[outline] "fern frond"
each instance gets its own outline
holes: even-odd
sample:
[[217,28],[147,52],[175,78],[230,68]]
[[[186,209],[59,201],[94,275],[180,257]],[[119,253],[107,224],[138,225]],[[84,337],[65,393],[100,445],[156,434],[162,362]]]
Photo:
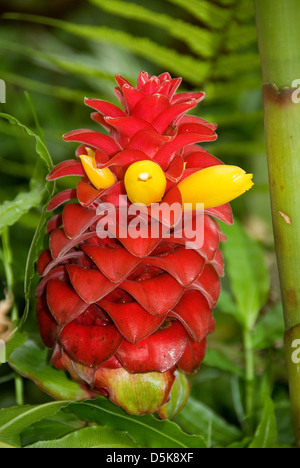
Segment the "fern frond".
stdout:
[[176,5],[184,9],[194,16],[197,19],[207,26],[214,29],[219,29],[223,28],[226,24],[231,14],[231,11],[220,7],[206,0],[167,0],[168,2]]
[[197,85],[201,84],[206,78],[209,72],[210,66],[209,62],[200,62],[191,56],[187,55],[183,55],[172,49],[167,48],[158,44],[147,38],[136,37],[125,32],[112,29],[105,27],[99,27],[83,25],[79,25],[46,17],[13,13],[2,16],[7,19],[23,20],[51,26],[58,28],[76,36],[100,42],[109,42],[124,48],[144,58],[147,58],[154,63],[173,72],[178,75],[181,75],[191,83]]
[[252,2],[248,0],[240,0],[237,2],[235,16],[238,21],[245,22],[249,22],[250,19],[252,23],[253,22],[255,15],[254,6]]
[[235,7],[237,4],[239,0],[238,1],[236,0],[216,0],[216,3],[221,6],[230,7]]
[[2,70],[0,70],[0,76],[8,83],[22,88],[31,91],[36,92],[54,97],[68,101],[74,102],[82,102],[88,93],[68,88],[57,86],[48,85],[48,84],[22,76],[17,74]]
[[[256,123],[263,122],[263,116],[264,118],[263,110],[253,112],[240,112],[242,111],[231,112],[229,115],[227,112],[217,115],[218,127],[223,129],[229,127],[237,125],[240,126],[241,122],[245,125],[252,123]],[[216,118],[216,114],[207,114],[202,112],[202,117],[208,121],[213,122]]]
[[115,15],[150,24],[162,28],[168,32],[171,36],[184,42],[189,46],[192,51],[200,55],[200,56],[208,58],[213,56],[216,49],[218,37],[214,35],[211,31],[193,25],[176,18],[148,9],[135,3],[129,2],[124,3],[122,0],[90,0],[91,3],[104,10]]
[[226,35],[226,50],[230,51],[234,51],[243,49],[257,43],[257,33],[256,29],[254,25],[242,25],[237,22],[232,22],[230,26]]
[[209,146],[209,150],[216,156],[221,156],[226,160],[227,155],[232,161],[232,157],[238,157],[251,156],[254,154],[261,154],[265,152],[265,141],[248,141],[242,140],[244,141],[236,141],[233,143],[224,143],[218,144],[220,143],[214,144]]
[[221,81],[217,82],[209,82],[204,85],[204,90],[209,98],[209,101],[217,100],[232,101],[232,97],[238,95],[245,90],[249,90],[260,89],[261,85],[261,77],[258,73],[257,77],[251,78],[244,77],[241,79],[228,82]]
[[230,79],[234,80],[236,76],[238,76],[242,73],[255,71],[259,72],[260,68],[260,62],[259,55],[256,53],[251,52],[242,54],[240,53],[235,53],[227,55],[221,55],[216,64],[213,70],[211,77],[214,79]]
[[87,77],[91,77],[97,79],[115,82],[114,75],[102,71],[95,67],[89,65],[89,64],[69,59],[68,57],[64,57],[46,53],[36,49],[24,46],[20,48],[19,44],[8,41],[0,41],[0,48],[6,50],[21,54],[28,57],[32,59],[40,59],[48,64],[53,65],[59,69],[75,75]]

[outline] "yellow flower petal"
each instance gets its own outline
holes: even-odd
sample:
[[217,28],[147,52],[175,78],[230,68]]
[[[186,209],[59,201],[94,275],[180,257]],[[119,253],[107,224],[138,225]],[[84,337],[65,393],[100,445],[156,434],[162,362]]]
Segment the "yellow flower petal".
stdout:
[[80,156],[81,161],[86,174],[89,179],[96,189],[100,190],[101,189],[105,189],[111,186],[115,183],[115,178],[112,172],[108,168],[100,169],[97,168],[95,159],[91,154],[91,152],[88,153],[91,155],[84,155]]
[[182,197],[183,205],[189,203],[193,205],[194,210],[197,203],[203,203],[206,209],[219,206],[229,202],[238,197],[250,189],[255,184],[252,182],[253,174],[246,174],[240,167],[224,165],[213,166],[203,169],[188,177],[178,184]]

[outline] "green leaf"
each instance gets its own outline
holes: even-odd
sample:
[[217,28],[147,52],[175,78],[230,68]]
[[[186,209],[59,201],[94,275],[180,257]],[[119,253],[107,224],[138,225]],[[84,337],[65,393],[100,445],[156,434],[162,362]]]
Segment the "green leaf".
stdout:
[[273,347],[275,343],[282,342],[283,340],[285,328],[283,314],[282,304],[278,304],[278,305],[268,311],[266,315],[259,321],[253,332],[253,348],[257,350],[267,349],[268,348]]
[[7,226],[11,226],[15,224],[21,217],[34,207],[37,207],[41,202],[44,193],[37,189],[30,192],[19,193],[15,199],[11,201],[6,201],[0,205],[0,230]]
[[238,321],[239,311],[236,304],[228,291],[226,291],[223,287],[217,306],[218,308],[222,313],[231,315],[235,317]]
[[257,319],[260,310],[265,303],[268,297],[270,282],[268,271],[265,262],[263,252],[259,245],[247,235],[239,223],[236,221],[234,226],[222,226],[223,231],[227,237],[227,242],[224,243],[223,250],[227,266],[227,272],[230,278],[231,284],[231,288],[237,304],[239,313],[236,317],[244,329],[248,330],[252,330]]
[[49,153],[45,145],[39,136],[37,135],[24,125],[17,119],[8,114],[0,113],[0,117],[5,119],[8,120],[11,125],[16,125],[22,129],[26,133],[30,136],[34,138],[36,141],[36,151],[39,156],[45,163],[49,171],[52,169],[52,161]]
[[86,426],[85,422],[74,418],[77,418],[71,414],[68,414],[60,410],[57,414],[51,417],[44,418],[43,420],[37,422],[26,428],[22,431],[20,435],[21,443],[22,447],[34,444],[41,441],[47,441],[59,439],[73,432],[83,428]]
[[241,388],[241,382],[238,376],[232,374],[231,379],[231,394],[233,406],[237,417],[240,424],[242,428],[245,428],[245,419],[246,419],[244,406],[243,401],[244,399],[244,395],[242,395]]
[[273,448],[277,438],[277,427],[274,406],[273,402],[269,396],[265,399],[265,405],[263,413],[262,419],[256,431],[254,438],[250,444],[249,448]]
[[0,410],[0,441],[4,443],[18,447],[20,446],[20,434],[23,429],[40,420],[48,416],[54,415],[56,413],[68,403],[66,402],[51,402],[43,405],[33,406],[14,407]]
[[174,423],[167,420],[161,421],[150,415],[142,416],[133,416],[126,413],[120,408],[112,404],[104,396],[96,399],[83,402],[72,403],[65,409],[75,414],[84,420],[98,423],[109,427],[116,430],[125,431],[134,439],[136,443],[144,447],[153,448],[206,448],[205,442],[201,436],[191,436],[186,434]]
[[47,191],[47,186],[45,183],[45,175],[51,170],[52,166],[51,158],[47,149],[41,138],[15,118],[8,114],[0,113],[0,117],[8,121],[12,125],[16,125],[21,129],[29,136],[35,138],[36,147],[36,151],[40,159],[37,162],[37,167],[30,182],[31,192],[19,193],[13,201],[5,201],[0,207],[0,230],[7,226],[10,226],[14,224],[25,214],[31,209],[39,205],[43,198],[45,189]]
[[123,432],[115,431],[108,427],[98,426],[100,427],[87,427],[71,433],[62,438],[56,440],[40,441],[26,448],[136,448],[138,447],[130,437]]
[[0,448],[9,449],[13,449],[18,448],[11,445],[4,443],[0,442]]
[[206,355],[205,359],[203,363],[208,366],[228,372],[243,377],[244,373],[242,369],[236,365],[228,358],[222,353],[219,351],[211,349],[208,349]]
[[234,442],[236,443],[231,444],[227,447],[225,448],[236,448],[234,449],[248,448],[251,441],[251,437],[248,437],[239,442]]
[[37,113],[34,107],[30,94],[26,91],[24,93],[26,99],[31,113],[34,120],[37,134],[40,138],[43,143],[45,144],[45,135],[43,129],[41,128]]
[[41,350],[33,341],[27,341],[24,346],[15,350],[10,357],[9,362],[10,366],[18,373],[32,380],[45,392],[55,398],[61,400],[78,400],[87,398],[89,395],[75,382],[70,380],[64,372],[53,368],[48,362],[48,353],[47,349]]
[[187,431],[190,433],[198,434],[206,439],[209,431],[211,431],[211,440],[213,445],[220,445],[225,446],[238,440],[242,437],[240,430],[236,427],[229,424],[220,416],[204,404],[196,400],[191,396],[183,411],[176,417],[176,421]]
[[[26,134],[35,139],[36,147],[36,152],[39,157],[30,184],[32,191],[26,194],[19,194],[13,202],[5,202],[0,209],[0,230],[2,225],[10,225],[15,223],[19,218],[33,207],[39,205],[42,201],[45,192],[47,196],[45,202],[45,207],[54,193],[55,185],[52,183],[45,182],[45,178],[51,170],[53,166],[52,160],[47,148],[41,138],[17,119],[7,114],[0,113],[0,117],[8,120],[11,125],[15,125],[22,129]],[[35,263],[38,257],[39,252],[41,249],[41,240],[47,218],[46,212],[44,207],[39,224],[37,227],[28,255],[25,273],[25,280],[24,285],[26,306],[20,326],[22,326],[26,320],[29,311],[33,286],[33,278],[35,274]]]
[[48,218],[45,207],[44,207],[37,227],[36,228],[32,242],[28,253],[25,271],[24,287],[26,304],[22,318],[21,324],[22,326],[25,322],[29,313],[31,304],[31,299],[35,286],[33,281],[36,273],[35,270],[35,264],[42,249],[42,242],[45,231],[46,222]]
[[113,14],[141,22],[147,23],[165,29],[172,36],[186,43],[190,46],[191,50],[203,57],[212,57],[215,53],[218,42],[217,38],[211,31],[185,22],[181,20],[152,10],[131,2],[125,2],[121,0],[111,0],[108,2],[105,0],[89,0],[94,4],[100,8]]
[[181,54],[174,50],[163,46],[147,38],[134,36],[128,33],[103,26],[99,27],[84,25],[78,25],[63,21],[50,18],[31,15],[10,13],[3,15],[3,18],[28,21],[51,26],[58,28],[76,36],[95,41],[113,43],[149,60],[156,64],[177,74],[194,84],[199,84],[203,82],[207,76],[210,70],[210,66],[209,62],[199,61],[195,59],[190,55]]

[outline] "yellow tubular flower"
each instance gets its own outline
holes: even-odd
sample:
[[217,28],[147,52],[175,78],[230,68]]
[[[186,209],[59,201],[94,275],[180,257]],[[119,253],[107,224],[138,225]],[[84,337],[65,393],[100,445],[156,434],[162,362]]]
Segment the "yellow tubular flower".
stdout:
[[238,197],[250,189],[255,184],[252,182],[253,174],[246,174],[240,167],[225,165],[219,165],[203,169],[188,177],[178,184],[182,197],[183,206],[188,203],[193,205],[193,209],[196,209],[196,203],[203,203],[206,209],[219,206],[229,202]]
[[165,174],[159,165],[152,161],[145,160],[137,162],[131,165],[126,172],[124,181],[128,198],[133,204],[143,204],[147,206],[151,205],[153,203],[157,203],[161,201],[165,192],[167,184]]
[[91,149],[87,148],[88,155],[83,155],[79,156],[86,174],[90,181],[98,190],[103,189],[109,188],[111,186],[115,183],[115,178],[112,172],[108,168],[100,169],[97,168],[95,158],[95,153]]

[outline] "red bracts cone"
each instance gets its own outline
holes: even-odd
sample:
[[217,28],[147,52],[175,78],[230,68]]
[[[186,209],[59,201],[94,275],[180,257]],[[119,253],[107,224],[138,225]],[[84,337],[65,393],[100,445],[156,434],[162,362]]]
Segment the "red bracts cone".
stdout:
[[127,236],[112,238],[102,239],[97,236],[96,227],[103,214],[95,211],[103,202],[113,204],[119,211],[119,195],[126,195],[124,176],[127,169],[136,161],[155,161],[165,173],[167,185],[163,201],[169,204],[176,202],[181,203],[181,195],[176,184],[199,170],[222,163],[196,144],[216,140],[215,126],[197,117],[184,114],[196,106],[204,97],[203,93],[175,93],[182,80],[172,79],[168,73],[152,78],[146,73],[140,73],[136,89],[121,76],[116,77],[118,85],[115,92],[124,110],[107,102],[95,99],[86,99],[86,104],[95,110],[92,116],[109,134],[86,130],[73,131],[64,137],[65,141],[73,141],[81,143],[76,156],[87,155],[93,150],[97,169],[109,168],[116,182],[108,188],[98,190],[90,181],[80,159],[63,162],[52,171],[47,180],[73,175],[82,177],[76,189],[65,191],[55,196],[48,208],[50,212],[65,204],[62,213],[54,216],[47,224],[51,247],[41,255],[38,264],[38,272],[42,278],[37,291],[38,301],[37,313],[41,334],[46,346],[53,349],[52,364],[58,368],[67,370],[72,378],[91,389],[91,396],[103,394],[132,414],[154,413],[169,401],[172,387],[179,370],[189,374],[197,370],[205,355],[207,335],[215,330],[212,312],[220,293],[220,278],[223,274],[223,260],[218,243],[224,239],[214,218],[232,224],[232,213],[228,204],[206,210],[204,218],[204,244],[186,250],[187,237],[164,239],[162,227],[159,238],[141,236],[133,239]]

